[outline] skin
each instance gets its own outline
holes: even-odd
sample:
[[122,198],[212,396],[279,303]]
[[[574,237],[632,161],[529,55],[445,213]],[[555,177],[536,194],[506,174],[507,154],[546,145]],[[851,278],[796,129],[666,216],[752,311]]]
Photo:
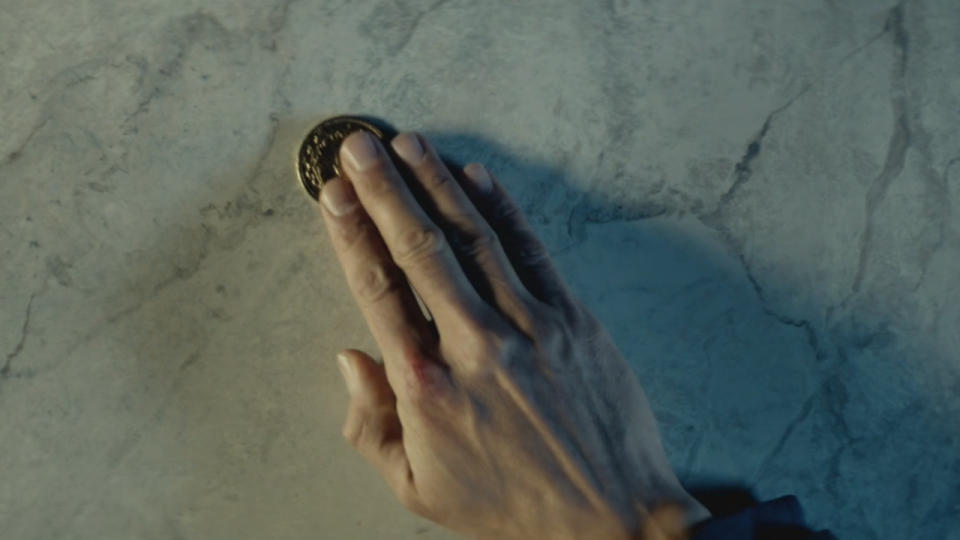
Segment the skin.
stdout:
[[[345,174],[323,186],[321,211],[346,280],[382,353],[382,365],[360,350],[346,349],[338,357],[352,399],[342,435],[381,474],[402,505],[419,515],[473,538],[684,538],[689,525],[709,517],[709,512],[684,490],[665,456],[656,421],[639,381],[605,329],[567,287],[517,205],[480,163],[449,171],[425,136],[402,132],[386,147],[367,135],[354,132],[343,144],[340,155]],[[359,159],[366,141],[373,144],[370,160]]]

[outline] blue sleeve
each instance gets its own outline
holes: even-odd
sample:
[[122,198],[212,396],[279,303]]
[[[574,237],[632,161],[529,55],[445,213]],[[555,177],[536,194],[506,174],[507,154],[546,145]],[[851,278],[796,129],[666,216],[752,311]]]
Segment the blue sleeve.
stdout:
[[835,536],[827,531],[815,532],[807,527],[799,501],[795,496],[789,495],[751,506],[732,514],[711,518],[698,524],[693,530],[692,540],[836,540]]

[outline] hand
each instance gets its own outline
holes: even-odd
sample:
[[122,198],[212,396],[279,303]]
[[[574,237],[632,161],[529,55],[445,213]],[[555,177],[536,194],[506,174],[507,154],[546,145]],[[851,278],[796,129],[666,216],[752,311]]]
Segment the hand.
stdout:
[[[388,149],[361,131],[347,137],[340,154],[346,177],[332,180],[322,188],[322,213],[350,288],[382,353],[383,366],[358,350],[342,352],[341,364],[352,398],[343,436],[379,471],[401,502],[411,511],[468,536],[498,538],[662,538],[682,533],[684,526],[710,515],[684,490],[667,461],[652,412],[638,380],[604,328],[573,295],[556,272],[545,249],[500,184],[477,163],[452,173],[426,138],[414,133],[399,134]],[[426,317],[410,287],[418,294],[431,318]]]

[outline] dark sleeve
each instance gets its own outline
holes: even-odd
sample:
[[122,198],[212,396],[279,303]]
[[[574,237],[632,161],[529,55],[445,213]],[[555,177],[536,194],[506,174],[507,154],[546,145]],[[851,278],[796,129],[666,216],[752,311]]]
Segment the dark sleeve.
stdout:
[[693,530],[692,540],[836,540],[835,536],[828,531],[815,532],[807,527],[801,506],[795,496],[789,495],[748,507],[727,515],[717,515],[698,524]]

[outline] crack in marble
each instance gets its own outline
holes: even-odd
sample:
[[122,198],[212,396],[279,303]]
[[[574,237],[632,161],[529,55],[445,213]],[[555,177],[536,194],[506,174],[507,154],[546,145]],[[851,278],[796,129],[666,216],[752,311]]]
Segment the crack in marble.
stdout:
[[748,143],[746,151],[736,164],[734,170],[735,179],[726,192],[721,195],[717,208],[721,208],[731,201],[736,193],[751,177],[753,172],[750,166],[760,153],[762,148],[762,143],[772,124],[773,119],[779,114],[787,109],[812,88],[811,84],[806,84],[803,89],[784,104],[769,113],[757,135]]
[[801,329],[804,331],[808,344],[815,354],[816,360],[824,360],[829,356],[823,349],[811,322],[804,319],[796,319],[777,313],[764,304],[763,312],[769,316],[774,318],[781,324]]
[[837,63],[837,68],[843,65],[848,61],[859,53],[875,43],[889,33],[890,29],[888,25],[885,25],[883,29],[865,42],[857,47],[847,54]]
[[0,162],[0,166],[5,166],[19,159],[26,148],[39,131],[49,122],[52,117],[48,116],[41,121],[37,123],[29,132],[21,144],[6,156],[2,162]]
[[[168,53],[155,73],[157,80],[151,84],[152,88],[146,96],[139,101],[135,109],[123,119],[123,124],[130,124],[147,111],[154,100],[163,95],[165,83],[175,78],[183,70],[183,62],[190,49],[198,42],[205,39],[212,39],[216,41],[225,41],[235,40],[238,36],[248,32],[259,37],[260,45],[264,49],[274,53],[277,49],[275,37],[281,32],[288,23],[291,6],[299,0],[282,0],[271,9],[264,26],[259,29],[255,26],[232,31],[224,26],[217,17],[201,9],[181,17],[171,24],[165,39],[168,44],[172,44],[172,52]],[[128,56],[127,60],[140,68],[140,74],[137,84],[138,88],[143,86],[149,74],[148,62],[145,58]]]
[[293,5],[300,0],[282,0],[279,4],[274,7],[268,20],[268,32],[273,33],[277,33],[284,29],[290,20],[290,12]]
[[16,345],[12,351],[6,355],[5,363],[0,370],[0,378],[6,379],[11,376],[12,363],[21,353],[25,346],[28,335],[28,331],[32,315],[32,307],[35,299],[39,293],[34,291],[30,297],[25,311],[26,311],[20,333],[20,337]]
[[[450,2],[450,0],[438,0],[415,15],[408,27],[403,30],[396,43],[390,44],[389,36],[384,36],[382,28],[373,20],[373,16],[368,17],[360,26],[361,31],[367,35],[374,44],[386,43],[387,47],[369,59],[357,79],[356,88],[366,88],[372,75],[384,64],[384,56],[391,59],[399,56],[412,40],[424,17]],[[348,106],[349,110],[361,110],[365,108],[362,92],[357,92]],[[390,21],[387,28],[392,28],[396,21]]]
[[752,484],[757,485],[767,470],[777,456],[781,453],[787,442],[796,429],[809,417],[821,393],[822,388],[818,388],[807,398],[794,418],[788,422],[786,427],[778,440],[761,462],[753,476]]
[[409,28],[396,46],[391,56],[398,56],[409,43],[416,32],[423,18],[426,14],[431,13],[440,8],[444,5],[450,2],[450,0],[438,0],[433,4],[420,12],[416,15]]
[[[83,336],[76,340],[68,349],[68,354],[89,342],[103,330],[119,320],[135,313],[166,289],[176,283],[187,280],[197,273],[210,254],[210,245],[214,237],[213,233],[202,223],[198,226],[204,230],[200,242],[199,256],[187,266],[176,266],[174,272],[168,276],[156,282],[147,294],[141,294],[139,299],[109,316],[95,326]],[[262,174],[266,161],[270,156],[279,134],[280,123],[277,114],[270,114],[271,127],[264,148],[259,154],[256,161],[251,167],[253,172],[243,181],[243,185],[249,190],[252,182]],[[235,245],[242,242],[248,227],[256,221],[262,218],[262,214],[258,209],[239,224],[239,230],[229,245]],[[241,193],[238,198],[242,198],[245,194]]]
[[781,324],[804,330],[807,343],[817,361],[823,361],[831,356],[823,347],[812,322],[806,319],[790,317],[779,313],[770,307],[764,293],[764,289],[755,275],[743,250],[742,243],[738,241],[719,219],[718,214],[723,210],[723,205],[719,205],[711,214],[693,214],[701,224],[720,235],[723,241],[736,257],[743,269],[745,277],[750,284],[764,313]]
[[949,187],[950,181],[950,170],[955,164],[960,163],[960,156],[950,159],[946,165],[943,174],[944,184]]
[[[0,161],[0,167],[10,164],[22,157],[23,151],[30,145],[37,133],[45,127],[51,119],[55,117],[57,113],[50,113],[49,110],[57,97],[62,98],[64,94],[85,83],[96,79],[95,72],[106,64],[105,59],[97,58],[85,60],[63,67],[45,79],[42,92],[45,98],[38,104],[40,113],[45,117],[31,128],[23,141],[11,152]],[[85,99],[83,100],[92,110],[98,107],[97,103]],[[28,93],[34,101],[38,101],[38,95],[32,92]]]
[[[781,324],[789,326],[803,330],[808,344],[813,353],[816,360],[821,362],[831,356],[823,347],[814,326],[809,320],[790,317],[777,312],[770,307],[764,293],[764,289],[753,272],[741,245],[723,225],[717,216],[722,210],[724,206],[720,205],[709,215],[695,215],[700,223],[719,234],[721,238],[733,252],[744,271],[745,276],[753,289],[763,312]],[[796,100],[804,92],[800,92],[791,102]],[[785,107],[789,106],[790,102]]]
[[891,104],[894,116],[894,129],[889,142],[883,167],[881,171],[871,184],[865,200],[866,211],[864,231],[861,237],[857,268],[851,289],[853,293],[860,292],[873,246],[874,217],[877,208],[885,199],[892,181],[900,175],[904,167],[907,150],[911,144],[911,133],[907,115],[906,76],[908,57],[909,38],[904,23],[904,2],[902,1],[890,10],[884,29],[891,33],[895,49],[894,72],[891,84]]
[[286,86],[286,82],[292,71],[293,64],[289,63],[282,71],[276,79],[277,83],[274,89],[272,96],[274,100],[274,106],[280,111],[287,112],[294,108],[292,103],[285,91]]
[[201,357],[201,351],[198,350],[193,352],[179,365],[178,370],[185,370],[196,364]]
[[[753,484],[758,483],[775,458],[783,449],[791,436],[796,430],[810,415],[816,405],[822,403],[827,411],[842,433],[842,439],[848,443],[839,447],[831,458],[828,476],[831,480],[827,483],[835,482],[839,475],[839,460],[844,450],[863,440],[864,436],[855,436],[841,410],[848,398],[842,381],[839,377],[838,371],[847,361],[846,354],[841,353],[837,356],[841,359],[833,363],[827,370],[823,378],[823,382],[811,393],[795,416],[788,424],[778,441],[764,459],[754,475]],[[911,415],[911,410],[916,408],[915,404],[907,407],[901,415],[903,420]],[[901,419],[890,420],[891,425],[898,423]],[[866,345],[853,347],[858,350],[862,350]]]
[[121,124],[128,124],[132,123],[141,115],[149,110],[149,106],[153,101],[157,97],[161,94],[161,90],[159,86],[155,85],[146,98],[142,99],[137,105],[133,112],[127,115]]
[[837,346],[836,353],[836,359],[829,371],[824,377],[822,388],[825,399],[824,404],[827,411],[837,424],[842,432],[843,441],[858,442],[861,437],[855,437],[849,423],[843,413],[843,409],[849,401],[850,397],[843,378],[839,373],[842,368],[850,364],[850,360],[842,346]]
[[586,200],[582,199],[568,214],[567,225],[567,235],[572,239],[575,235],[573,230],[576,223],[583,225],[590,224],[599,225],[611,223],[627,223],[636,222],[663,216],[669,213],[670,209],[663,205],[656,203],[651,203],[628,207],[618,205],[614,208],[610,209],[602,207],[591,206]]
[[[719,207],[723,206],[730,201],[745,182],[749,180],[753,172],[750,166],[759,155],[762,148],[762,143],[770,128],[774,117],[788,108],[801,97],[814,87],[812,83],[806,83],[803,89],[784,104],[773,111],[767,116],[758,133],[747,145],[745,152],[735,166],[734,171],[735,180],[727,190],[720,197]],[[844,56],[835,67],[839,67],[886,35],[895,32],[895,39],[902,39],[904,51],[907,43],[907,35],[903,28],[902,13],[903,1],[897,6],[891,9],[891,14],[888,18],[882,30]],[[894,11],[901,9],[896,24],[891,24]],[[901,80],[905,78],[905,60],[901,76]]]
[[[779,313],[769,307],[761,285],[753,273],[740,246],[723,227],[710,225],[705,221],[713,221],[726,205],[733,199],[740,188],[749,180],[753,173],[751,165],[760,154],[763,140],[769,132],[775,117],[791,106],[813,87],[809,82],[804,88],[785,103],[768,114],[756,136],[747,145],[747,149],[734,168],[735,180],[721,197],[716,209],[711,215],[699,220],[712,229],[718,231],[734,249],[748,280],[756,293],[764,313],[781,324],[803,330],[806,340],[816,359],[821,361],[831,356],[823,347],[811,321],[787,316]],[[894,84],[900,83],[900,96],[894,95],[894,105],[897,121],[897,129],[891,138],[884,170],[878,177],[871,188],[872,195],[867,195],[871,218],[869,222],[872,229],[872,213],[885,196],[890,183],[903,169],[906,151],[912,141],[907,123],[906,95],[903,86],[906,75],[906,57],[909,40],[903,21],[903,2],[891,9],[883,29],[864,43],[843,57],[837,65],[841,65],[886,35],[891,34],[901,55]],[[636,220],[663,215],[667,209],[655,212],[646,210],[633,213],[629,220]],[[861,250],[862,266],[865,266],[866,256],[869,252],[871,231],[867,236],[866,250]],[[618,216],[614,219],[590,219],[589,215],[584,222],[599,223],[618,220],[627,216]],[[862,281],[863,268],[858,268],[857,284]]]
[[[153,87],[145,98],[141,99],[132,113],[128,114],[122,124],[131,123],[148,110],[153,101],[163,93],[164,82],[174,79],[181,71],[183,67],[183,61],[191,47],[200,39],[211,32],[208,28],[212,28],[212,32],[222,37],[229,33],[217,18],[211,14],[199,10],[193,13],[178,18],[167,34],[165,41],[173,46],[173,52],[166,55],[166,60],[161,63],[155,74],[159,80],[151,84]],[[143,58],[143,65],[137,64],[141,68],[140,87],[145,81],[145,75],[149,74],[147,60]]]
[[942,193],[943,197],[935,199],[935,203],[939,206],[936,211],[930,209],[934,219],[938,219],[937,241],[931,246],[920,253],[919,260],[921,270],[921,274],[911,291],[916,292],[924,283],[926,279],[930,263],[935,255],[944,245],[947,239],[947,235],[946,231],[951,210],[949,206],[949,191],[948,178],[945,174],[941,179],[934,180],[929,183],[937,183]]
[[91,73],[100,67],[101,67],[102,63],[97,63],[92,71],[81,75],[75,71],[71,67],[70,72],[73,76],[74,74],[74,79],[64,85],[64,89],[71,89],[79,85],[97,78]]
[[136,448],[146,434],[155,426],[161,423],[165,416],[168,409],[181,392],[187,377],[186,370],[198,361],[209,346],[210,339],[206,338],[187,358],[177,369],[177,373],[157,406],[153,411],[138,427],[131,430],[118,442],[108,449],[105,454],[111,473],[116,470],[119,463]]
[[[289,14],[291,6],[299,0],[284,0],[274,6],[267,18],[267,27],[264,33],[271,38],[269,42],[263,45],[264,49],[274,52],[277,50],[275,37],[280,31],[284,29],[289,20]],[[263,36],[260,41],[263,42]]]
[[[371,15],[360,25],[360,30],[370,38],[377,45],[384,44],[383,53],[390,58],[396,57],[406,48],[419,28],[425,16],[435,12],[451,0],[439,0],[416,12],[412,17],[408,19],[410,8],[406,6],[396,6],[394,2],[387,2],[392,13],[381,4],[380,9],[375,9]],[[378,55],[371,59],[370,65],[363,76],[364,80],[373,71],[383,64],[383,59]],[[399,33],[391,33],[390,30],[399,30]]]
[[805,319],[797,319],[778,313],[770,308],[764,294],[763,289],[759,282],[755,276],[742,251],[738,249],[737,252],[738,258],[744,270],[745,275],[748,281],[751,285],[756,295],[764,313],[781,324],[803,330],[806,338],[807,343],[813,352],[816,360],[821,361],[825,359],[830,355],[822,348],[816,332],[811,322]]

